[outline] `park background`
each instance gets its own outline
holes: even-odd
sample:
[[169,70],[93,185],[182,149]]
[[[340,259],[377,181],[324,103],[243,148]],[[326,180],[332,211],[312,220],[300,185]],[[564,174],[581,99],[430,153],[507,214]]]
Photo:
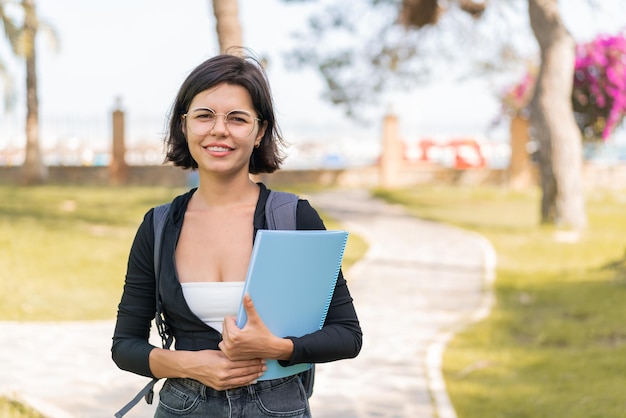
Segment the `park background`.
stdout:
[[[168,111],[180,83],[195,65],[219,51],[211,3],[205,0],[190,0],[180,3],[165,0],[147,1],[92,3],[70,0],[41,0],[36,3],[39,16],[57,31],[57,47],[42,32],[37,40],[41,130],[41,143],[47,165],[106,165],[110,160],[112,111],[120,107],[126,114],[127,161],[131,164],[158,164],[162,162],[161,143]],[[285,169],[347,168],[374,164],[380,155],[383,117],[389,112],[398,116],[400,136],[407,145],[407,158],[416,160],[416,143],[425,138],[443,143],[458,137],[477,141],[485,148],[486,166],[499,169],[508,165],[509,137],[507,118],[501,118],[501,94],[506,85],[486,76],[460,79],[465,64],[452,62],[445,66],[430,80],[408,91],[390,91],[382,95],[365,121],[350,119],[342,110],[322,98],[322,78],[311,68],[289,69],[285,57],[299,45],[295,34],[306,26],[308,17],[325,2],[240,1],[239,12],[245,45],[268,62],[267,72],[273,89],[279,118],[287,142],[291,144]],[[581,1],[563,8],[563,19],[578,42],[587,42],[600,33],[616,33],[623,28],[626,5],[616,0],[609,0],[594,10],[592,4]],[[14,78],[15,100],[13,106],[0,113],[0,165],[15,166],[23,161],[25,107],[23,100],[23,62],[4,58],[4,63]],[[595,157],[614,161],[626,159],[626,138],[623,129],[611,137],[608,152],[595,153]],[[536,47],[522,11],[519,17],[520,27],[526,26],[526,47],[531,54]],[[437,162],[449,166],[454,166],[449,153],[440,157]],[[6,45],[0,44],[1,57],[10,57]],[[355,7],[368,7],[362,2],[356,2]],[[513,83],[515,75],[504,82]]]
[[[514,194],[504,189],[411,187],[398,193],[381,192],[377,195],[409,207],[416,216],[477,231],[496,245],[499,261],[496,289],[498,303],[489,319],[459,335],[448,350],[444,373],[460,416],[578,416],[622,417],[624,409],[620,386],[625,344],[622,305],[624,285],[623,194],[593,189],[587,197],[590,228],[583,235],[574,236],[538,227],[536,189]],[[158,93],[176,85],[197,62],[216,51],[196,50],[200,55],[182,67],[171,78],[157,74],[176,58],[197,27],[212,38],[210,6],[202,3],[187,16],[179,4],[160,20],[159,30],[145,34],[145,19],[159,13],[153,3],[141,2],[142,8],[131,13],[128,7],[114,13],[103,5],[95,6],[97,17],[82,22],[71,39],[83,42],[77,59],[58,66],[59,78],[47,78],[40,69],[44,89],[54,86],[56,94],[42,93],[42,105],[49,144],[75,144],[75,149],[103,141],[105,150],[110,144],[110,118],[118,96],[129,118],[129,144],[147,140],[159,143],[165,113],[175,89],[157,99]],[[51,297],[43,304],[40,298],[63,286],[74,289],[70,298],[80,296],[81,291],[119,293],[119,283],[112,283],[105,267],[114,258],[101,251],[99,260],[89,259],[94,253],[85,244],[85,226],[99,246],[115,237],[116,253],[126,253],[132,232],[145,208],[146,200],[134,204],[133,213],[123,219],[113,210],[119,201],[106,193],[128,198],[141,196],[137,189],[51,188],[3,188],[3,248],[22,279],[1,282],[23,293],[12,299],[4,318],[71,313],[50,305],[51,300],[79,310],[71,314],[81,317],[84,304]],[[432,83],[407,97],[393,93],[380,102],[380,121],[365,129],[318,99],[319,84],[305,74],[282,72],[279,59],[271,59],[269,69],[283,123],[287,138],[299,142],[296,126],[307,128],[322,126],[331,136],[316,133],[314,138],[335,148],[346,132],[354,137],[352,148],[380,147],[383,116],[391,109],[400,116],[402,136],[480,134],[499,110],[499,103],[481,101],[493,97],[492,85],[464,81],[461,85]],[[570,8],[569,3],[564,12],[578,11],[579,20],[569,22],[574,31],[596,29],[576,38],[584,41],[615,23],[618,31],[621,13],[605,15],[605,20],[588,13],[588,7]],[[73,275],[63,279],[68,266],[61,253],[71,253],[73,261],[92,271],[96,264],[103,279],[90,289],[79,288],[81,268],[71,268]],[[297,5],[290,5],[291,14],[263,8],[269,17],[290,23]],[[105,59],[112,49],[132,44],[123,61]],[[50,109],[65,109],[54,100],[69,96],[65,116],[45,116]],[[3,119],[2,127],[19,123],[20,104]],[[156,203],[176,189],[144,190]],[[262,2],[242,2],[242,18],[262,22],[265,14],[244,15],[247,5]],[[75,2],[68,2],[78,13],[72,17],[75,23],[89,15]],[[107,41],[127,26],[135,30],[111,44]],[[166,31],[176,15],[183,24],[179,30]],[[144,48],[159,52],[157,60],[138,53]],[[157,76],[141,93],[136,88],[153,74]],[[92,26],[107,35],[85,36]],[[37,263],[22,262],[36,250]],[[177,57],[183,62],[194,53],[186,52]],[[282,89],[277,86],[287,79],[295,81]],[[72,164],[84,165],[82,152]],[[19,148],[19,133],[9,141]],[[309,124],[312,112],[321,123]],[[604,182],[605,186],[620,187],[616,182]],[[67,8],[56,11],[72,16]],[[285,34],[270,42],[281,43]],[[83,135],[77,125],[92,133]],[[166,44],[171,56],[163,57]],[[144,102],[132,98],[133,90]],[[301,118],[289,112],[303,111]],[[32,242],[47,243],[42,249]],[[244,24],[245,36],[253,38]],[[55,67],[44,59],[46,69]]]

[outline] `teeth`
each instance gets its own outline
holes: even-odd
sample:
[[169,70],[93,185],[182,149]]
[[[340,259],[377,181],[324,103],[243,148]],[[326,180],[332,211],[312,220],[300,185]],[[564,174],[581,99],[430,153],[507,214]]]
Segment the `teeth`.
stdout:
[[229,148],[216,146],[210,146],[212,147],[208,147],[206,148],[210,151],[219,152],[225,152],[230,150]]

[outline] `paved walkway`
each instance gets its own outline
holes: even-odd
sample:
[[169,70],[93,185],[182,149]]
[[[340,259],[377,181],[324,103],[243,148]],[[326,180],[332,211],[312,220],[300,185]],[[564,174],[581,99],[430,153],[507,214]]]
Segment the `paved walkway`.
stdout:
[[[443,348],[455,331],[488,311],[490,302],[488,287],[495,261],[492,249],[484,239],[472,233],[410,217],[397,208],[372,199],[363,190],[318,194],[308,197],[315,207],[344,222],[348,230],[365,238],[371,245],[365,257],[346,273],[364,333],[364,344],[361,354],[355,359],[317,366],[315,392],[310,404],[315,418],[415,417],[426,418],[456,418],[449,402],[439,367]],[[0,345],[0,393],[13,395],[43,411],[51,418],[89,418],[110,417],[146,383],[147,379],[119,371],[110,359],[111,337],[114,325],[112,321],[65,323],[26,323],[0,322],[0,335],[5,336],[5,343]],[[142,402],[128,414],[129,418],[151,417],[155,408]]]

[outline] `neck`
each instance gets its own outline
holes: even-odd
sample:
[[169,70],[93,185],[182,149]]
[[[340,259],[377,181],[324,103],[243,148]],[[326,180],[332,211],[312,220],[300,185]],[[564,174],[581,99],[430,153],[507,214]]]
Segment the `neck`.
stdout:
[[259,187],[246,175],[227,178],[221,177],[218,179],[214,177],[208,178],[200,176],[198,189],[195,194],[198,204],[204,207],[222,207],[244,203],[254,202],[258,199]]

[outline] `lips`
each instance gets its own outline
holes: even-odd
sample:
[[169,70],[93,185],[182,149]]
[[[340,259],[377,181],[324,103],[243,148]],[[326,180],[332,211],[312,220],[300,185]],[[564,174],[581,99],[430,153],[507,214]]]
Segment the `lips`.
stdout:
[[208,146],[204,148],[212,152],[227,152],[232,151],[232,148],[227,147],[223,146]]

